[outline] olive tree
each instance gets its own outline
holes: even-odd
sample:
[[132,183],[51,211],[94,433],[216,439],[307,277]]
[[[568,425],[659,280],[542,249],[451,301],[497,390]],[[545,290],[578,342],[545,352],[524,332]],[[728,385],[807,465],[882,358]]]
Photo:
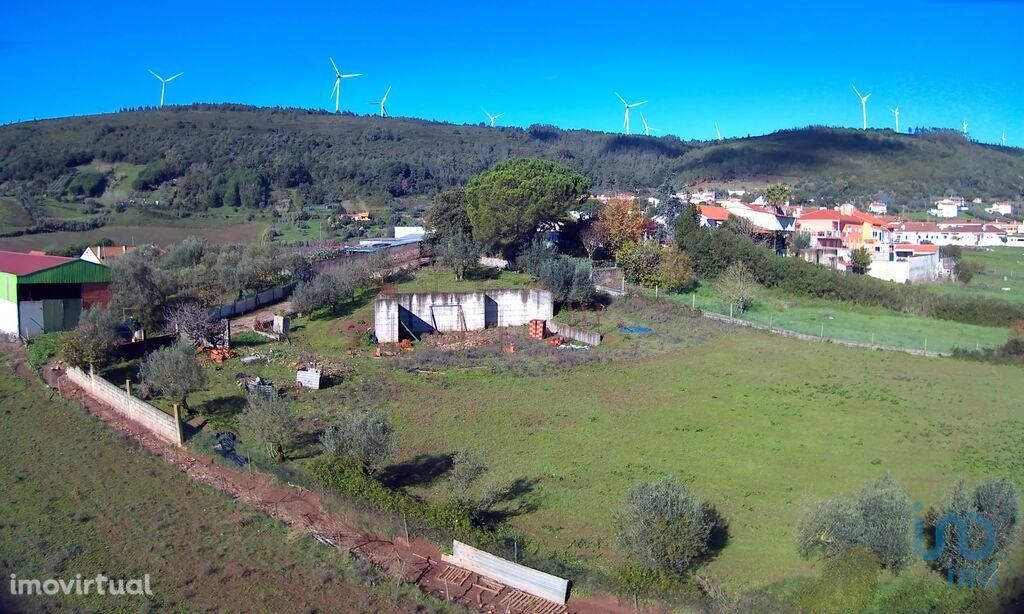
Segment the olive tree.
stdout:
[[797,549],[805,558],[817,554],[826,559],[842,556],[855,548],[864,548],[873,553],[882,567],[898,571],[908,564],[912,555],[910,536],[912,507],[905,489],[888,475],[864,486],[857,495],[822,501],[801,519],[797,528]]
[[480,246],[468,235],[461,232],[454,232],[440,239],[435,248],[435,252],[442,264],[451,268],[454,272],[457,280],[463,280],[467,269],[477,264],[480,252]]
[[343,416],[339,421],[325,429],[320,439],[324,454],[345,459],[358,467],[368,475],[376,474],[393,456],[398,444],[398,437],[386,414],[378,410],[368,409],[363,411]]
[[464,447],[456,451],[452,457],[452,466],[448,476],[450,483],[459,491],[464,492],[482,475],[488,470],[486,455],[482,452]]
[[715,284],[718,293],[731,304],[736,305],[740,311],[745,310],[755,296],[758,287],[755,277],[741,261],[735,261],[720,275]]
[[1010,478],[984,481],[972,490],[961,480],[956,484],[939,508],[929,515],[928,528],[933,537],[934,552],[925,558],[932,559],[935,567],[944,572],[952,569],[958,574],[965,570],[981,571],[990,570],[1012,550],[1017,541],[1020,531],[1020,512],[1017,490]]
[[65,362],[75,367],[83,368],[91,366],[100,367],[107,365],[113,360],[118,341],[114,320],[108,310],[95,308],[84,312],[77,326],[62,336],[60,344],[60,353]]
[[294,437],[294,420],[287,403],[276,394],[264,394],[256,392],[249,394],[246,406],[238,417],[238,423],[241,430],[251,435],[265,446],[269,457],[279,463],[285,460],[284,447]]
[[173,345],[157,350],[144,359],[140,367],[139,374],[142,379],[161,395],[173,402],[180,404],[184,414],[188,414],[187,395],[203,388],[206,382],[206,376],[196,357],[195,349],[191,344],[179,341]]
[[685,574],[696,562],[710,551],[714,531],[719,527],[719,517],[713,508],[675,478],[670,476],[653,483],[642,481],[629,491],[616,521],[618,547],[628,556],[649,571],[666,573],[678,576]]

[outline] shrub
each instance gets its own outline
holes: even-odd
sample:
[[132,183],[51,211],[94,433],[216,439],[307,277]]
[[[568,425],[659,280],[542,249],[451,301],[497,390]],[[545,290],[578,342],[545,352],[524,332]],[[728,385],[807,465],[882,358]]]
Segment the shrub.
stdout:
[[739,311],[744,311],[756,296],[757,290],[757,281],[742,261],[736,261],[725,270],[717,279],[716,286],[718,293],[730,303],[736,305]]
[[[927,532],[931,535],[935,550],[929,557],[935,567],[944,573],[952,569],[958,574],[963,570],[988,571],[1011,551],[1020,533],[1020,513],[1017,490],[1010,478],[985,481],[972,490],[966,487],[963,479],[956,484],[939,509],[930,514],[926,526]],[[988,523],[988,530],[983,524]]]
[[141,379],[166,398],[180,404],[184,414],[188,414],[187,395],[202,388],[206,382],[206,376],[196,357],[195,349],[189,343],[179,342],[173,345],[157,350],[143,360],[139,372]]
[[266,446],[267,455],[279,463],[284,461],[284,446],[294,437],[294,421],[290,411],[285,401],[275,394],[267,395],[259,393],[250,393],[245,407],[238,418],[240,428],[251,435]]
[[62,336],[60,346],[60,353],[65,362],[75,367],[85,368],[91,365],[98,368],[108,365],[115,357],[118,341],[113,321],[107,309],[93,309],[85,312],[77,327]]
[[659,265],[662,254],[661,248],[653,242],[636,243],[630,242],[622,245],[616,253],[616,262],[628,281],[650,287],[658,284]]
[[484,473],[488,470],[486,455],[482,452],[463,447],[456,451],[452,458],[452,466],[448,474],[449,481],[459,492],[464,492]]
[[327,428],[321,436],[321,441],[325,454],[343,459],[360,468],[369,475],[373,475],[390,460],[398,446],[398,437],[386,414],[378,410],[370,409],[345,416],[335,424]]
[[841,557],[857,548],[863,548],[872,553],[881,566],[897,571],[901,570],[911,560],[910,530],[911,522],[911,505],[904,489],[888,475],[865,486],[856,497],[845,497],[823,501],[800,521],[797,530],[797,549],[804,558],[818,553],[826,559]]
[[659,571],[676,576],[682,576],[702,557],[707,554],[711,546],[712,535],[720,522],[713,508],[673,477],[669,476],[656,483],[641,482],[629,491],[616,521],[618,547],[636,563],[651,571]]
[[[63,343],[62,338],[66,333],[54,332],[40,335],[30,340],[28,344],[28,362],[31,367],[35,369],[39,369],[47,363],[52,358],[57,355]],[[72,366],[81,366],[76,364]],[[65,357],[65,361],[69,362]]]
[[840,556],[827,560],[819,578],[804,585],[796,594],[793,601],[799,611],[828,613],[865,612],[874,599],[878,586],[879,562],[873,553],[867,548],[859,547],[845,552]]
[[684,292],[693,286],[697,282],[690,257],[675,246],[671,246],[663,249],[660,257],[657,275],[658,285],[667,292]]

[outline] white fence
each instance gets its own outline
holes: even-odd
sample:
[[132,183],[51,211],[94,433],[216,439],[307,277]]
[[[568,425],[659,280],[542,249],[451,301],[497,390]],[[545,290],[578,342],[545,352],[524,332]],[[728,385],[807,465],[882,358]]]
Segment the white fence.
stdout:
[[147,403],[128,394],[127,391],[115,386],[101,377],[86,373],[77,368],[68,367],[66,374],[69,379],[93,397],[109,405],[119,413],[143,426],[158,436],[176,445],[183,445],[183,440],[180,425],[174,417]]
[[458,541],[453,541],[453,556],[443,555],[442,561],[466,569],[532,595],[564,605],[568,598],[568,581],[564,579],[506,560]]
[[211,310],[210,315],[211,319],[218,319],[229,318],[245,314],[267,305],[279,302],[289,297],[296,286],[290,283],[282,286],[278,286],[262,292],[239,300],[232,303],[221,305]]
[[547,322],[548,329],[555,334],[592,346],[600,345],[601,341],[601,335],[596,332],[589,331],[552,320]]

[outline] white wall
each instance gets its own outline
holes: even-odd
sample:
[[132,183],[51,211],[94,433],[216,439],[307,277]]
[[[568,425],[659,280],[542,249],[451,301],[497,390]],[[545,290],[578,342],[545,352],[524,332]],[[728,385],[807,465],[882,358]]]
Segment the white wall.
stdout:
[[375,303],[375,333],[379,342],[397,342],[407,326],[416,335],[437,331],[444,332],[524,325],[533,319],[551,320],[553,313],[552,294],[546,290],[526,289],[506,289],[458,293],[411,293],[378,298]]
[[867,273],[870,276],[897,283],[935,281],[941,278],[941,262],[938,254],[917,256],[893,261],[883,260],[872,261]]
[[0,332],[7,334],[19,334],[18,317],[18,304],[4,299],[0,299]]

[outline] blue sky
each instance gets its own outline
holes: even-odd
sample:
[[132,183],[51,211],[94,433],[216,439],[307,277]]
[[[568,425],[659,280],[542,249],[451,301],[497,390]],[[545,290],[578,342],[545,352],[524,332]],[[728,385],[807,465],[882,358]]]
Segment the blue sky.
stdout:
[[[613,93],[650,102],[642,108],[650,124],[683,138],[712,139],[716,120],[725,136],[742,136],[813,124],[860,126],[860,106],[849,85],[873,94],[868,103],[870,126],[892,127],[891,106],[900,105],[902,127],[933,126],[957,128],[966,117],[973,139],[996,143],[1005,128],[1009,145],[1024,146],[1024,75],[1020,37],[1024,27],[1024,2],[698,2],[427,2],[294,3],[252,1],[162,2],[8,2],[0,26],[0,123],[58,116],[111,112],[123,107],[157,104],[160,84],[145,70],[186,74],[168,86],[167,103],[224,102],[333,109],[331,55],[343,72],[363,72],[365,76],[343,82],[342,108],[367,114],[390,83],[393,87],[388,106],[392,114],[463,123],[484,120],[480,107],[507,114],[498,122],[521,127],[536,123],[611,131],[621,130],[622,108]],[[640,127],[639,115],[633,114],[634,132]]]

